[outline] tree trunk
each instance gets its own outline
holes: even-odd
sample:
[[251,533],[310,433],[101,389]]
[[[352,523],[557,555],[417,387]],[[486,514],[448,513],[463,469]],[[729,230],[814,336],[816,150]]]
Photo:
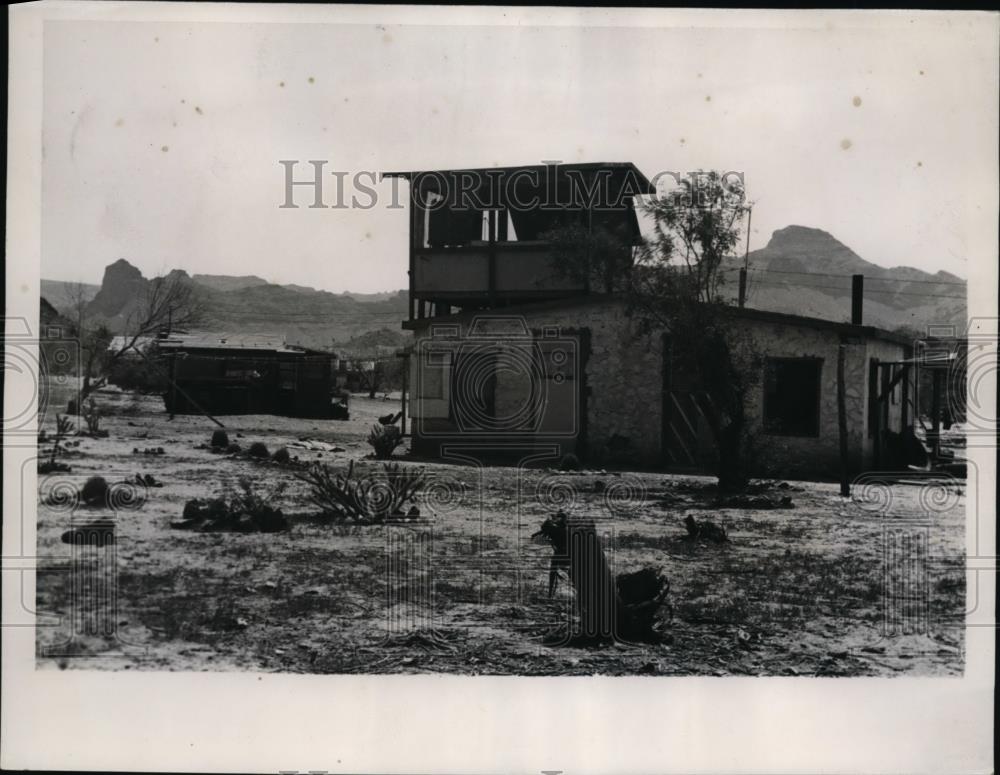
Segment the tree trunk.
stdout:
[[721,429],[719,444],[718,485],[720,490],[724,492],[738,492],[746,488],[748,480],[742,445],[743,435],[743,417],[732,421]]

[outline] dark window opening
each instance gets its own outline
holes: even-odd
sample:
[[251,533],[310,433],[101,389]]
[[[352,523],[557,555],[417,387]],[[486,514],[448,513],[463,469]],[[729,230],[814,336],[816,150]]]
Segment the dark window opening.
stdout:
[[519,241],[532,241],[545,240],[548,233],[553,230],[575,225],[583,228],[586,224],[586,212],[581,209],[568,208],[548,209],[523,209],[513,208],[510,212],[513,225]]
[[481,210],[440,208],[430,210],[429,214],[428,235],[427,243],[429,247],[452,247],[465,246],[483,240],[484,222],[484,214]]
[[776,435],[799,436],[819,436],[819,410],[822,360],[810,358],[795,359],[768,359],[765,368],[764,393],[764,427],[766,432]]

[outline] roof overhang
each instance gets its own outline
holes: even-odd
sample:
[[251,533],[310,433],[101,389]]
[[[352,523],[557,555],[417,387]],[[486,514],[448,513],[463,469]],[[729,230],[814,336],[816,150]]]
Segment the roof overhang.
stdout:
[[452,200],[452,205],[485,209],[516,206],[532,200],[547,204],[569,207],[592,206],[614,209],[631,205],[635,197],[655,194],[655,188],[646,176],[631,162],[597,162],[574,164],[553,163],[549,164],[440,170],[422,170],[383,172],[381,178],[402,178],[411,182],[411,197],[425,201],[429,193]]

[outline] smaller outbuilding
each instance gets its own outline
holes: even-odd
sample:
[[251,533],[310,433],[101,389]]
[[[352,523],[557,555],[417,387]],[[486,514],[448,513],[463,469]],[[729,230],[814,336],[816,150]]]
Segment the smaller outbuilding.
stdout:
[[328,418],[333,415],[334,364],[337,357],[332,353],[287,344],[282,336],[266,334],[199,333],[166,335],[156,342],[160,354],[165,357],[170,376],[168,389],[164,397],[167,411],[180,414],[202,413],[219,414],[273,414],[286,416]]

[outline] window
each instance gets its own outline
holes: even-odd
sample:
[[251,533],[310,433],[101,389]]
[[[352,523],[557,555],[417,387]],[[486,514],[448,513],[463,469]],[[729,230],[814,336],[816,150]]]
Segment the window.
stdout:
[[47,331],[48,338],[53,339],[57,339],[62,337],[62,329],[59,327],[48,327],[48,333]]
[[819,409],[822,360],[814,358],[772,358],[766,360],[764,386],[764,428],[767,433],[776,435],[799,436],[819,436]]

